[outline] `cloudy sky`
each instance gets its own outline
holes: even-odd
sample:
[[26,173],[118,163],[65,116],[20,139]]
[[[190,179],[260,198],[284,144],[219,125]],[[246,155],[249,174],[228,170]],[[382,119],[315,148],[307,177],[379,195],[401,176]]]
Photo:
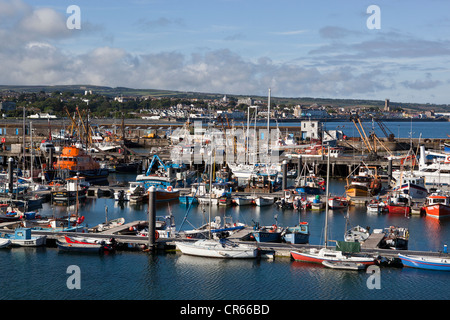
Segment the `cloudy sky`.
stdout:
[[[83,84],[207,92],[229,94],[267,95],[269,86],[273,96],[366,99],[383,100],[387,98],[397,102],[450,103],[450,0],[414,1],[312,0],[130,0],[0,0],[0,84],[20,84],[30,85]],[[80,15],[66,9],[72,5],[79,6]],[[378,6],[379,13],[367,9],[372,5]],[[81,29],[68,28],[78,22]]]

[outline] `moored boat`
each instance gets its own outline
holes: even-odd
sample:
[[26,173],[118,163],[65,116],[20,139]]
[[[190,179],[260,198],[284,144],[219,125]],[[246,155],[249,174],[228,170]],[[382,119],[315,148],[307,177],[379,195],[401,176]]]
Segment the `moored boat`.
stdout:
[[388,197],[388,199],[386,207],[389,213],[400,214],[410,214],[411,210],[411,199],[408,194],[398,193],[394,193]]
[[348,201],[345,197],[341,197],[335,196],[336,197],[329,198],[328,202],[330,210],[331,209],[340,209],[347,208],[348,206]]
[[85,177],[86,181],[94,181],[98,182],[107,180],[109,174],[109,170],[105,168],[101,168],[100,163],[96,161],[88,154],[84,150],[73,145],[64,147],[61,154],[57,157],[57,161],[54,165],[54,170],[68,171],[71,176],[78,176]]
[[274,203],[274,199],[275,198],[271,197],[260,196],[255,198],[255,204],[258,206],[266,206],[273,205]]
[[36,247],[41,246],[46,244],[46,235],[33,236],[31,232],[31,228],[16,228],[14,234],[5,234],[0,237],[11,241],[11,245],[13,246],[32,247]]
[[211,239],[203,239],[192,242],[182,241],[175,242],[177,247],[183,254],[196,256],[216,258],[235,259],[253,259],[258,257],[259,250],[256,246],[238,243],[233,242],[227,239],[221,239],[217,240]]
[[427,201],[425,207],[425,211],[427,216],[438,219],[450,216],[450,195],[442,193],[434,193],[427,197]]
[[271,226],[259,226],[259,224],[257,224],[251,234],[252,234],[253,238],[258,242],[281,242],[281,234],[283,230],[283,229],[279,227],[275,224]]
[[444,257],[439,257],[408,255],[399,254],[398,256],[402,263],[404,267],[409,267],[422,269],[442,271],[450,271],[450,259],[448,256]]
[[307,252],[303,252],[294,250],[290,252],[292,258],[296,261],[308,262],[315,263],[322,263],[325,261],[334,261],[347,262],[360,263],[366,265],[371,265],[376,263],[374,257],[364,256],[344,254],[340,251],[338,251],[328,248],[324,248],[318,249],[314,248]]
[[281,234],[282,238],[286,243],[297,244],[304,244],[309,243],[309,235],[310,237],[309,229],[309,225],[308,223],[303,221],[304,222],[300,222],[298,226],[292,227],[288,227],[283,230]]
[[357,262],[341,261],[330,261],[326,260],[322,262],[323,265],[329,268],[335,269],[350,270],[355,270],[357,271],[366,269],[367,265],[362,263]]

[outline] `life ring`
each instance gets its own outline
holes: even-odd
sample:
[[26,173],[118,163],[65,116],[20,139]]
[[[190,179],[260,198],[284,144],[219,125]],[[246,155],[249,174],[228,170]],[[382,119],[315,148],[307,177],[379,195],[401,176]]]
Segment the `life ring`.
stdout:
[[167,189],[169,192],[172,192],[173,190],[172,186],[168,186]]
[[159,232],[155,230],[155,240],[158,240],[159,238]]

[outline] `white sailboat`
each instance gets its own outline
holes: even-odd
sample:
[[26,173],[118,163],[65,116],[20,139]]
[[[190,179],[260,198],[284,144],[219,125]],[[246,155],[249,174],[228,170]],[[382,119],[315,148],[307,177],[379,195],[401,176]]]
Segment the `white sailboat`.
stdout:
[[326,195],[325,227],[325,236],[324,247],[320,249],[313,248],[308,252],[303,252],[295,250],[290,252],[292,258],[297,261],[309,262],[318,263],[322,263],[325,261],[341,262],[362,264],[366,265],[370,265],[375,263],[375,259],[371,257],[351,255],[349,254],[345,254],[341,251],[334,250],[327,247],[328,237],[328,202],[329,172],[329,168],[330,154],[328,151],[327,172]]

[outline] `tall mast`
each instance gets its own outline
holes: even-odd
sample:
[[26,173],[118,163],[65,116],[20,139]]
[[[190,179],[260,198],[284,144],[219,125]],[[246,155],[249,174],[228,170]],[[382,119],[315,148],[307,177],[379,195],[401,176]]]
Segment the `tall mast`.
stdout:
[[[269,156],[269,141],[270,133],[269,135],[270,125],[270,113],[271,95],[271,90],[269,87],[268,96],[268,105],[267,122],[267,156]],[[266,161],[269,162],[269,159]]]
[[324,237],[325,241],[325,248],[327,248],[328,236],[328,212],[329,206],[328,202],[329,186],[329,176],[330,156],[330,147],[328,143],[328,147],[327,164],[327,173],[326,192],[326,201],[325,220],[325,233]]

